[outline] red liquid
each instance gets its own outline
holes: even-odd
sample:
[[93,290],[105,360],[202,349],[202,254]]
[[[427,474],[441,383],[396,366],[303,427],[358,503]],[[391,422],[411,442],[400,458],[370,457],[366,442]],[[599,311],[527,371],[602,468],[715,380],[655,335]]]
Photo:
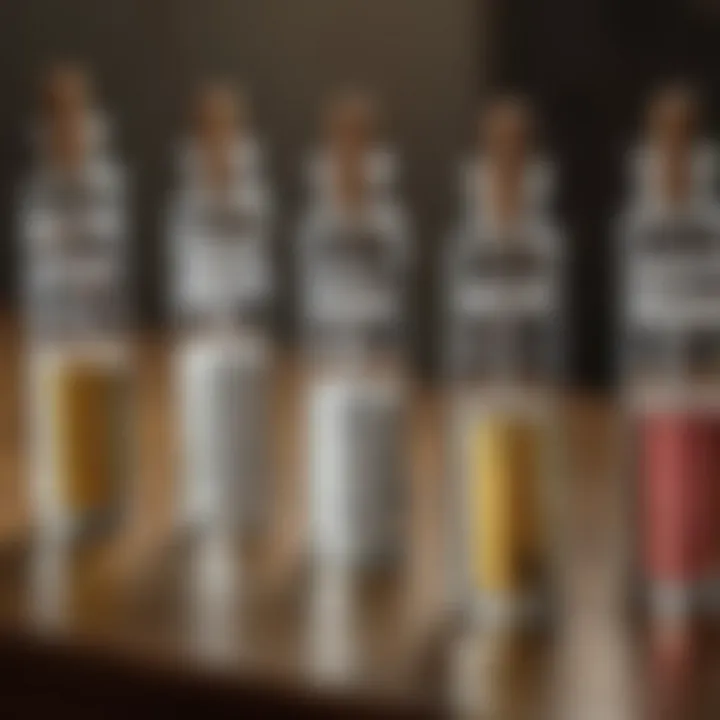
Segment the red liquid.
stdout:
[[645,567],[651,581],[689,584],[709,577],[716,568],[720,550],[720,537],[718,527],[720,523],[720,418],[708,415],[701,416],[678,413],[667,413],[644,419],[641,428],[641,465],[642,469],[641,510],[643,518]]

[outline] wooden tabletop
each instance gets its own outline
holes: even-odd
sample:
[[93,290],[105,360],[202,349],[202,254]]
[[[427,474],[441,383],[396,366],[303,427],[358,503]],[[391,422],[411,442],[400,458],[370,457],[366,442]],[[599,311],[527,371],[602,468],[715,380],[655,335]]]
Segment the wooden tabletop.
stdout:
[[669,625],[651,633],[639,631],[628,617],[622,558],[628,539],[616,414],[609,400],[574,396],[563,405],[561,434],[566,461],[561,484],[566,516],[561,618],[550,634],[528,638],[490,637],[460,623],[445,603],[443,510],[445,491],[441,460],[442,430],[439,390],[418,382],[413,394],[409,530],[411,547],[403,572],[364,579],[311,566],[304,553],[305,512],[299,392],[301,377],[293,360],[278,361],[273,518],[268,533],[251,544],[228,545],[177,531],[173,509],[174,492],[172,410],[169,375],[169,342],[157,336],[138,341],[138,433],[140,451],[130,510],[120,533],[101,542],[64,549],[41,541],[32,530],[22,438],[22,352],[16,327],[7,321],[1,327],[0,392],[0,677],[19,708],[46,712],[61,703],[91,717],[96,709],[126,717],[139,709],[165,711],[183,708],[221,717],[251,707],[299,716],[443,716],[451,712],[503,718],[635,718],[644,709],[693,708],[699,718],[720,707],[720,664],[712,634]]

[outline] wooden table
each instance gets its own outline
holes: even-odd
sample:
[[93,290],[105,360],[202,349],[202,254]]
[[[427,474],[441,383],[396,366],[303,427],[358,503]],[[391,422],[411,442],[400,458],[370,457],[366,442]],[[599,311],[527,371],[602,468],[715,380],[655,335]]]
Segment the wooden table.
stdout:
[[26,717],[62,709],[83,717],[115,717],[185,710],[220,717],[248,709],[324,717],[433,717],[455,712],[503,718],[621,719],[639,717],[639,708],[681,704],[686,714],[647,717],[719,717],[720,666],[712,633],[666,628],[649,634],[636,628],[626,613],[622,557],[627,538],[613,408],[604,398],[574,397],[563,411],[567,472],[561,480],[568,513],[565,534],[562,621],[546,637],[500,638],[481,634],[453,618],[444,602],[442,431],[437,390],[420,385],[414,394],[410,523],[411,549],[404,573],[362,580],[310,567],[304,556],[304,504],[298,416],[298,374],[292,362],[279,363],[277,389],[277,466],[273,523],[267,538],[231,548],[175,532],[173,518],[173,452],[167,342],[153,336],[138,342],[140,459],[132,506],[122,532],[102,543],[63,550],[40,542],[33,532],[26,497],[21,425],[21,360],[18,332],[7,322],[1,327],[0,388],[0,669],[3,704]]

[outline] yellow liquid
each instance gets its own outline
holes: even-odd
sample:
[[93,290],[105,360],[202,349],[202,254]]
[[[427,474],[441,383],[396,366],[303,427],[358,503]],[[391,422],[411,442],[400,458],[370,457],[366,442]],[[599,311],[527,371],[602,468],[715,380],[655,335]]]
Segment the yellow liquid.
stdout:
[[472,574],[478,587],[492,592],[509,593],[520,589],[530,580],[537,569],[542,552],[540,490],[542,471],[542,440],[539,427],[529,422],[502,418],[489,418],[480,422],[470,430],[470,469],[471,549]]
[[52,418],[54,429],[54,456],[59,500],[71,513],[83,514],[108,508],[116,496],[120,457],[119,450],[119,415],[121,407],[121,374],[117,368],[107,367],[86,361],[74,361],[62,366],[51,377]]

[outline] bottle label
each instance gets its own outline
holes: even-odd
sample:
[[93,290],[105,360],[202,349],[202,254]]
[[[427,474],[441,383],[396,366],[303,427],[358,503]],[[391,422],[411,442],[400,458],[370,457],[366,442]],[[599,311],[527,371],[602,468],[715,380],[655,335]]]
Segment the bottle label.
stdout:
[[183,231],[185,238],[180,250],[180,282],[182,302],[186,314],[208,320],[217,317],[229,317],[241,318],[263,311],[268,300],[271,283],[270,261],[264,230],[263,217],[259,211],[240,207],[204,207],[189,218]]
[[506,242],[475,243],[464,249],[455,260],[452,272],[450,292],[451,372],[455,375],[468,378],[499,377],[508,375],[545,377],[552,372],[554,343],[557,326],[557,308],[555,259],[551,249],[523,238],[515,238]]
[[707,214],[699,214],[651,221],[635,229],[630,235],[624,249],[627,254],[626,287],[628,323],[630,327],[629,368],[642,368],[646,372],[684,372],[713,366],[720,357],[720,224]]
[[64,336],[117,331],[123,326],[127,315],[127,276],[122,211],[118,193],[109,188],[93,187],[88,180],[43,187],[34,197],[25,220],[25,236],[28,260],[27,269],[31,324],[39,333]]
[[629,286],[632,291],[630,309],[633,320],[644,327],[663,329],[687,325],[694,329],[713,328],[720,329],[720,316],[717,311],[720,298],[720,224],[707,221],[701,217],[688,217],[649,224],[640,230],[632,240],[630,251]]
[[391,344],[396,340],[401,318],[403,268],[399,254],[393,251],[393,242],[372,229],[354,229],[328,233],[328,237],[317,241],[306,279],[305,314],[313,343],[326,349],[351,343],[354,347],[376,347]]

